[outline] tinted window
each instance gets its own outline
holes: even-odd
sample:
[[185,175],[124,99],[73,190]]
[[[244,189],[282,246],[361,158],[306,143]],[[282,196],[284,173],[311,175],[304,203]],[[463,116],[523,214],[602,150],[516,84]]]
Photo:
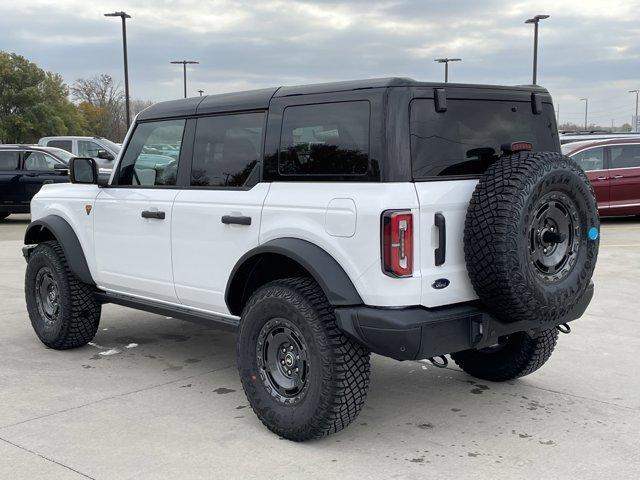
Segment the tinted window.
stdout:
[[83,157],[98,157],[98,150],[106,150],[96,143],[91,141],[82,140],[78,140],[78,156]]
[[50,140],[47,142],[47,146],[59,148],[65,150],[69,152],[72,152],[72,141],[70,140]]
[[288,107],[284,110],[278,169],[281,175],[362,175],[367,173],[369,160],[369,123],[370,107],[367,101],[349,102]]
[[640,145],[622,145],[615,147],[610,147],[611,163],[611,168],[627,168],[640,167]]
[[519,141],[532,142],[534,151],[559,151],[558,135],[552,105],[543,104],[543,114],[533,115],[530,102],[491,101],[483,100],[448,100],[446,112],[436,112],[433,99],[417,99],[412,101],[410,110],[411,148],[413,175],[416,179],[440,176],[480,175],[501,155],[501,145]]
[[577,162],[585,171],[600,170],[604,169],[604,147],[597,147],[599,148],[594,148],[583,151],[571,156],[571,158]]
[[57,162],[51,157],[41,152],[33,151],[27,151],[23,153],[24,165],[24,170],[54,170],[55,166]]
[[4,151],[0,150],[0,170],[15,170],[18,168],[19,158],[19,153],[16,151]]
[[[150,186],[159,185],[176,185],[178,158],[185,123],[184,119],[141,123],[137,125],[120,164],[117,181],[118,185]],[[156,149],[150,150],[149,145],[164,145],[172,147],[177,151],[177,155],[169,155],[161,153],[155,153]]]
[[200,118],[197,121],[191,178],[191,186],[214,186],[239,187],[244,186],[261,157],[261,147],[263,135],[264,119],[264,113],[253,113]]

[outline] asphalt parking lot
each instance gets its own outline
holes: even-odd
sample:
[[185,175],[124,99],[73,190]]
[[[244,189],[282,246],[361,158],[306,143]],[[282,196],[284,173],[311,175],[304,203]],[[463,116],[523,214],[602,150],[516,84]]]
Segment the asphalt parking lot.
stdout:
[[541,371],[518,381],[499,384],[476,381],[453,366],[443,370],[420,362],[398,362],[374,355],[369,402],[356,422],[345,431],[322,440],[299,444],[280,439],[266,430],[247,405],[235,368],[235,336],[228,332],[111,305],[104,306],[100,329],[92,345],[65,353],[47,349],[33,335],[26,312],[23,291],[24,262],[19,248],[28,217],[15,215],[0,224],[0,450],[0,479],[70,478],[120,479],[127,478],[424,478],[640,479],[640,294],[640,219],[604,220],[600,255],[595,277],[596,295],[585,316],[573,324],[573,334],[562,336],[553,357]]

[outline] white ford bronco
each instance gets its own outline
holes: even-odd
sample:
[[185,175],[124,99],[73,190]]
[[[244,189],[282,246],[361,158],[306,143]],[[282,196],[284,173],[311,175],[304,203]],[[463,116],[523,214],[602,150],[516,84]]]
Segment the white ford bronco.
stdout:
[[129,132],[108,183],[99,180],[93,158],[73,158],[70,167],[71,184],[45,185],[31,202],[32,222],[26,231],[24,255],[28,262],[25,286],[28,313],[38,338],[51,349],[82,347],[96,335],[103,303],[109,302],[188,320],[209,320],[238,330],[237,361],[242,384],[253,410],[268,428],[285,438],[301,441],[340,431],[354,420],[364,405],[369,382],[370,352],[402,360],[431,359],[442,366],[448,354],[467,374],[491,381],[510,380],[536,371],[550,357],[560,331],[582,315],[593,295],[592,277],[598,250],[599,221],[592,188],[580,167],[561,153],[551,97],[545,89],[535,86],[512,87],[424,83],[401,77],[259,90],[157,103],[139,114]]

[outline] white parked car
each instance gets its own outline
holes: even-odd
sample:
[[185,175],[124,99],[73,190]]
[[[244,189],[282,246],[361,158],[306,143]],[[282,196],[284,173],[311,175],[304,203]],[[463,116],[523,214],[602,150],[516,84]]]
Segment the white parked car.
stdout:
[[598,250],[598,218],[593,191],[581,167],[561,153],[550,94],[540,87],[506,87],[421,83],[402,77],[260,90],[158,103],[139,114],[129,133],[108,185],[99,186],[93,159],[74,158],[70,165],[71,184],[45,185],[31,202],[32,222],[25,235],[27,309],[34,329],[43,344],[61,350],[90,343],[97,331],[103,303],[111,302],[178,318],[204,320],[238,329],[237,360],[241,381],[252,408],[267,427],[283,437],[300,441],[337,432],[353,421],[363,407],[369,383],[370,351],[400,360],[429,359],[443,366],[449,353],[462,369],[478,378],[504,382],[534,372],[550,358],[560,330],[569,331],[567,323],[581,316],[593,295],[592,277]]

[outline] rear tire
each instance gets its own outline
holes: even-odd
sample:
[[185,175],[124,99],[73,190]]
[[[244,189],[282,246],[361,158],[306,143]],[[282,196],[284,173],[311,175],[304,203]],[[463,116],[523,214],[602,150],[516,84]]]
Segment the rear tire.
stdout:
[[60,350],[83,346],[93,339],[98,329],[101,313],[101,305],[96,299],[91,286],[81,282],[70,270],[61,247],[56,241],[47,241],[38,245],[30,255],[25,276],[25,294],[28,312],[34,330],[39,339],[48,347]]
[[333,311],[322,290],[312,278],[300,277],[274,281],[262,287],[253,294],[244,308],[237,345],[238,368],[245,393],[252,408],[264,425],[279,436],[295,441],[302,441],[320,437],[342,430],[356,418],[364,405],[369,383],[369,352],[362,346],[349,339],[337,328]]
[[468,350],[451,354],[451,357],[460,368],[470,375],[480,379],[497,382],[510,380],[524,376],[534,372],[544,365],[551,355],[557,342],[558,332],[556,328],[540,331],[537,336],[533,337],[524,332],[518,332],[507,337],[504,342],[494,347],[478,350]]

